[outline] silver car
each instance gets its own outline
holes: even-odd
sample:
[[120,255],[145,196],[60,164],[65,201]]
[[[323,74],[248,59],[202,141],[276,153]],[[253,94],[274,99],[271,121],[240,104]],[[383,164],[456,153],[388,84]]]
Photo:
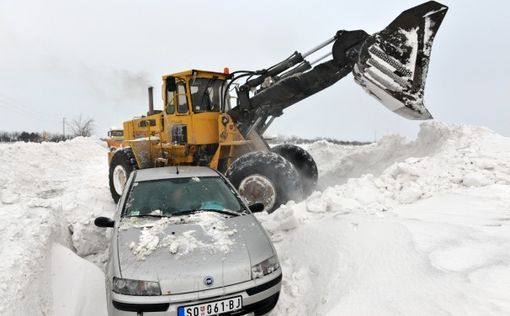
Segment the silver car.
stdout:
[[263,210],[262,204],[246,205],[232,186],[221,174],[207,167],[166,167],[160,168],[137,170],[131,173],[113,219],[102,217],[96,218],[95,224],[100,227],[113,227],[113,231],[106,273],[106,289],[109,315],[140,315],[147,313],[152,316],[165,315],[182,316],[233,315],[262,315],[268,313],[277,303],[281,286],[282,274],[276,252],[267,234],[252,213]]

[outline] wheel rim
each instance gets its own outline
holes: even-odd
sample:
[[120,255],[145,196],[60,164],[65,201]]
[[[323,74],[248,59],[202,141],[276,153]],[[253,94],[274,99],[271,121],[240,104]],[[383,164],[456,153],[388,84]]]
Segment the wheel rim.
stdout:
[[254,174],[247,177],[242,180],[239,186],[239,191],[242,196],[246,199],[249,204],[257,203],[258,202],[264,204],[264,210],[268,210],[272,209],[275,204],[276,198],[276,190],[274,185],[272,181],[266,177],[262,175],[258,174]]
[[119,165],[114,168],[113,175],[113,180],[114,188],[117,194],[120,195],[122,194],[127,178],[127,173],[124,167],[120,165]]

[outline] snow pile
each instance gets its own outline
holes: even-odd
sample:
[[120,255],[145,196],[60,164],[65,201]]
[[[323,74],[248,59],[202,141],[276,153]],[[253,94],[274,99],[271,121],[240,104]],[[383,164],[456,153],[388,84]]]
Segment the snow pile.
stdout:
[[211,213],[199,213],[191,215],[189,221],[192,223],[198,224],[201,228],[213,241],[213,243],[205,245],[208,248],[213,252],[220,251],[224,253],[230,252],[230,248],[234,245],[235,240],[233,236],[237,233],[237,229],[230,228],[226,225],[225,221],[225,217],[217,213]]
[[[397,203],[411,203],[421,197],[426,198],[435,192],[451,189],[459,185],[470,186],[487,185],[493,183],[508,183],[510,179],[510,170],[507,151],[498,149],[506,144],[507,139],[483,128],[429,123],[423,124],[417,139],[413,141],[399,136],[387,136],[375,144],[359,147],[355,147],[340,153],[336,146],[321,146],[317,160],[320,176],[320,187],[325,189],[324,195],[332,190],[336,191],[335,186],[351,181],[344,189],[354,188],[358,185],[370,191],[365,194],[357,190],[343,194],[350,196],[357,195],[377,201],[390,203],[389,199],[398,200]],[[315,158],[315,148],[316,144],[308,148]],[[337,160],[332,156],[338,155]]]
[[[133,241],[129,246],[129,247],[137,257],[140,260],[144,260],[146,256],[150,255],[160,244],[160,239],[159,235],[164,233],[164,231],[168,225],[168,218],[163,218],[159,220],[149,222],[150,224],[149,226],[147,222],[142,229],[139,239],[139,243],[137,244]],[[125,224],[121,222],[120,230],[125,230],[126,228]]]
[[54,297],[59,299],[53,300],[53,308],[52,315],[58,316],[77,315],[83,315],[106,316],[107,312],[105,308],[106,304],[106,298],[104,288],[104,273],[97,267],[92,265],[76,256],[71,250],[58,244],[53,244],[52,248],[51,281],[51,289]]
[[[283,285],[279,303],[272,315],[510,315],[510,265],[510,140],[483,128],[432,123],[423,124],[417,139],[412,140],[398,136],[385,137],[377,143],[364,146],[341,146],[322,141],[305,146],[316,160],[320,176],[319,190],[300,203],[289,202],[273,213],[257,215],[275,242],[283,271]],[[95,216],[111,216],[115,208],[108,190],[106,148],[98,139],[78,139],[56,144],[0,144],[0,256],[0,315],[100,315],[104,310],[104,285],[100,271],[89,262],[78,257],[68,249],[102,267],[105,256],[108,229],[98,229],[92,224]],[[144,232],[131,249],[142,257],[161,247],[178,256],[200,245],[199,228],[212,239],[211,250],[228,252],[237,231],[224,226],[216,213],[200,213],[182,217],[186,224],[199,224],[178,237],[165,234],[163,229],[175,219],[132,219],[123,222],[123,228],[138,227]]]
[[39,144],[31,143],[0,144],[0,215],[2,219],[0,226],[1,235],[0,244],[0,315],[14,313],[20,315],[50,315],[52,310],[51,276],[51,253],[53,242],[58,242],[76,251],[79,255],[100,261],[104,258],[106,230],[96,228],[91,220],[97,215],[111,215],[115,207],[109,195],[106,170],[107,166],[106,153],[107,149],[99,139],[77,138],[71,141]]
[[169,235],[165,236],[162,242],[162,247],[167,247],[171,254],[176,254],[185,255],[194,250],[197,246],[202,245],[193,235],[194,231],[187,231],[182,233],[182,236]]
[[[437,315],[446,314],[465,315],[509,315],[510,309],[507,294],[510,290],[510,158],[510,140],[484,128],[428,123],[423,125],[417,139],[413,141],[396,136],[386,137],[376,144],[342,151],[314,144],[308,148],[317,161],[320,173],[327,182],[323,191],[314,193],[302,203],[287,203],[271,215],[263,214],[258,216],[275,241],[284,273],[283,290],[274,315]],[[340,158],[322,160],[330,150]]]
[[[145,218],[138,218],[134,217],[123,220],[119,228],[121,230],[126,230],[133,227],[142,229],[138,243],[133,242],[128,246],[136,256],[138,260],[143,260],[155,250],[159,248],[166,248],[171,254],[178,255],[185,255],[197,248],[206,249],[212,253],[219,251],[226,253],[230,252],[230,248],[234,243],[233,236],[237,233],[237,229],[231,229],[224,223],[224,216],[216,213],[208,212],[202,212],[183,217],[166,217],[156,220]],[[212,243],[206,243],[193,236],[196,231],[192,230],[186,231],[179,235],[169,234],[167,229],[169,225],[186,225],[184,224],[198,225],[201,229],[212,241]]]
[[133,242],[128,246],[136,256],[138,260],[143,260],[158,248],[167,248],[170,254],[174,254],[185,255],[194,249],[199,245],[199,241],[193,236],[194,230],[187,231],[178,236],[167,234],[165,230],[169,224],[175,224],[178,222],[174,219],[168,218],[162,218],[158,220],[143,219],[131,218],[133,219],[124,220],[121,224],[120,229],[124,230],[130,227],[137,227],[142,228],[138,243]]

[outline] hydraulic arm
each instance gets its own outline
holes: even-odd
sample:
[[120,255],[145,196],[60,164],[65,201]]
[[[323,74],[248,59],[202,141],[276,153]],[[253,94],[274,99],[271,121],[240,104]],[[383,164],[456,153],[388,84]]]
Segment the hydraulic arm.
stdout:
[[[208,166],[224,174],[250,204],[261,202],[269,213],[290,200],[299,201],[313,192],[318,184],[318,169],[313,157],[301,147],[289,143],[270,148],[261,136],[274,120],[288,107],[332,85],[352,72],[356,82],[393,112],[410,119],[428,119],[432,117],[423,104],[423,94],[432,44],[436,33],[448,8],[432,0],[405,11],[380,32],[370,34],[362,30],[339,30],[329,39],[305,53],[294,52],[290,57],[266,69],[255,71],[240,70],[229,74],[228,68],[223,73],[201,70],[189,70],[163,76],[163,111],[154,111],[150,97],[148,114],[123,123],[123,140],[109,154],[109,183],[113,199],[117,202],[123,193],[126,181],[133,170],[165,166],[198,166]],[[238,100],[231,109],[229,95],[232,87],[236,89]]]
[[[237,124],[241,132],[245,134],[252,129],[262,134],[272,122],[274,118],[280,116],[286,108],[330,86],[352,72],[356,82],[393,112],[409,119],[428,119],[433,118],[423,103],[423,94],[432,44],[436,33],[447,11],[447,7],[433,0],[403,12],[383,30],[371,35],[362,30],[348,31],[340,30],[332,38],[303,54],[296,52],[283,61],[267,69],[243,73],[231,79],[249,76],[248,80],[237,89],[238,98],[237,105],[228,112]],[[305,59],[311,55],[322,50],[332,44],[331,51],[311,62]]]

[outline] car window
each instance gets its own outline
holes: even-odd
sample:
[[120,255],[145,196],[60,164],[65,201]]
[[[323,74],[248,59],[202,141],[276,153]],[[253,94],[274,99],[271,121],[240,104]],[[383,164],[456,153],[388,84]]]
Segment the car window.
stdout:
[[168,179],[138,182],[133,185],[128,196],[124,212],[124,216],[139,216],[148,215],[154,212],[159,213],[164,216],[170,216],[174,213],[190,210],[228,210],[238,212],[243,212],[242,205],[231,188],[219,177],[195,177],[191,178],[186,178]]

